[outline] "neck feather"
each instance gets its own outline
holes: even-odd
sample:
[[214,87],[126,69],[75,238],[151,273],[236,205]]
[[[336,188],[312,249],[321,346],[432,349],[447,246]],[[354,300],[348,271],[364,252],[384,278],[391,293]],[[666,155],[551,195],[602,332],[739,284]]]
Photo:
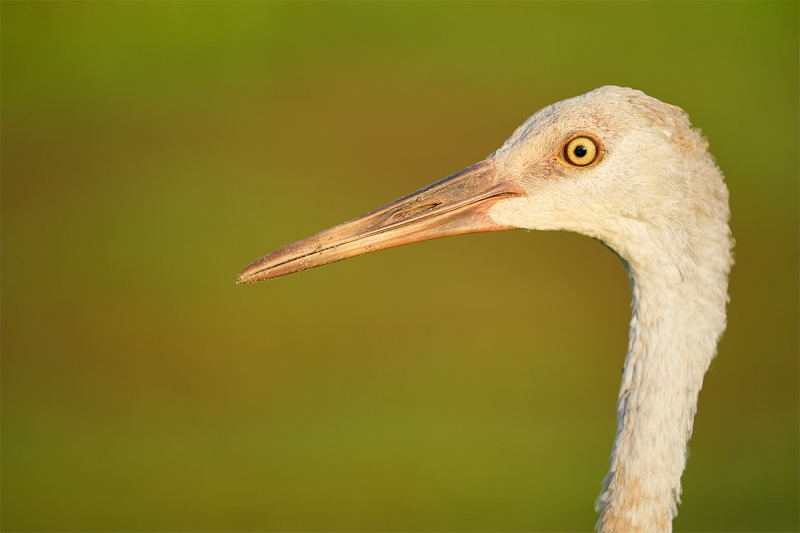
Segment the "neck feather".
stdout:
[[600,532],[670,532],[681,494],[680,478],[686,463],[686,452],[704,376],[716,352],[717,343],[725,328],[728,275],[731,263],[728,229],[726,223],[717,245],[698,254],[686,249],[664,254],[655,262],[630,260],[625,263],[630,276],[633,297],[629,344],[618,401],[618,427],[604,490],[596,503],[601,514],[597,527]]

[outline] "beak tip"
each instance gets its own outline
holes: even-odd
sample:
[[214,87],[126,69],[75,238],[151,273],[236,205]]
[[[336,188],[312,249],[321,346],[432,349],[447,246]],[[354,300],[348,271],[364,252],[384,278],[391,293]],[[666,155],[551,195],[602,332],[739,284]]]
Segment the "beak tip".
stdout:
[[239,273],[236,279],[236,284],[239,285],[248,284],[252,284],[267,279],[263,276],[258,275],[264,271],[256,265],[257,261],[256,263],[252,264]]

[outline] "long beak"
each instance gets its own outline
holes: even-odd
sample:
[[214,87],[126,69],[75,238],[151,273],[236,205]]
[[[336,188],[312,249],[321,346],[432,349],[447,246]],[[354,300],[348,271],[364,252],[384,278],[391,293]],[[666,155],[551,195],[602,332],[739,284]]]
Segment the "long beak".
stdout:
[[494,160],[490,158],[367,214],[281,248],[255,261],[238,275],[237,283],[252,283],[285,275],[371,252],[411,243],[442,237],[470,233],[503,230],[512,228],[493,222],[488,215],[489,208],[499,200],[525,194],[516,182],[499,177]]

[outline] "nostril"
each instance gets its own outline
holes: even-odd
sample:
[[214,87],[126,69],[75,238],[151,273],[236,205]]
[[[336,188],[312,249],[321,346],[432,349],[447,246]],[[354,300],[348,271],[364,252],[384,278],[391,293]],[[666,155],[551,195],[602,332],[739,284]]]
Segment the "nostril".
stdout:
[[434,202],[398,211],[392,214],[387,220],[387,222],[393,223],[402,221],[438,207],[442,203],[438,202]]

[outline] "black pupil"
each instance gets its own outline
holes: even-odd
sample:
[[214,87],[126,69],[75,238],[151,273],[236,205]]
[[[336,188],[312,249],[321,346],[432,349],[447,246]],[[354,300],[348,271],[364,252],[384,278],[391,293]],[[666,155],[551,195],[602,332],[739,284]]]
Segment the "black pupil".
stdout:
[[586,147],[582,145],[578,145],[578,146],[574,148],[574,154],[579,158],[586,156],[587,152],[587,151]]

